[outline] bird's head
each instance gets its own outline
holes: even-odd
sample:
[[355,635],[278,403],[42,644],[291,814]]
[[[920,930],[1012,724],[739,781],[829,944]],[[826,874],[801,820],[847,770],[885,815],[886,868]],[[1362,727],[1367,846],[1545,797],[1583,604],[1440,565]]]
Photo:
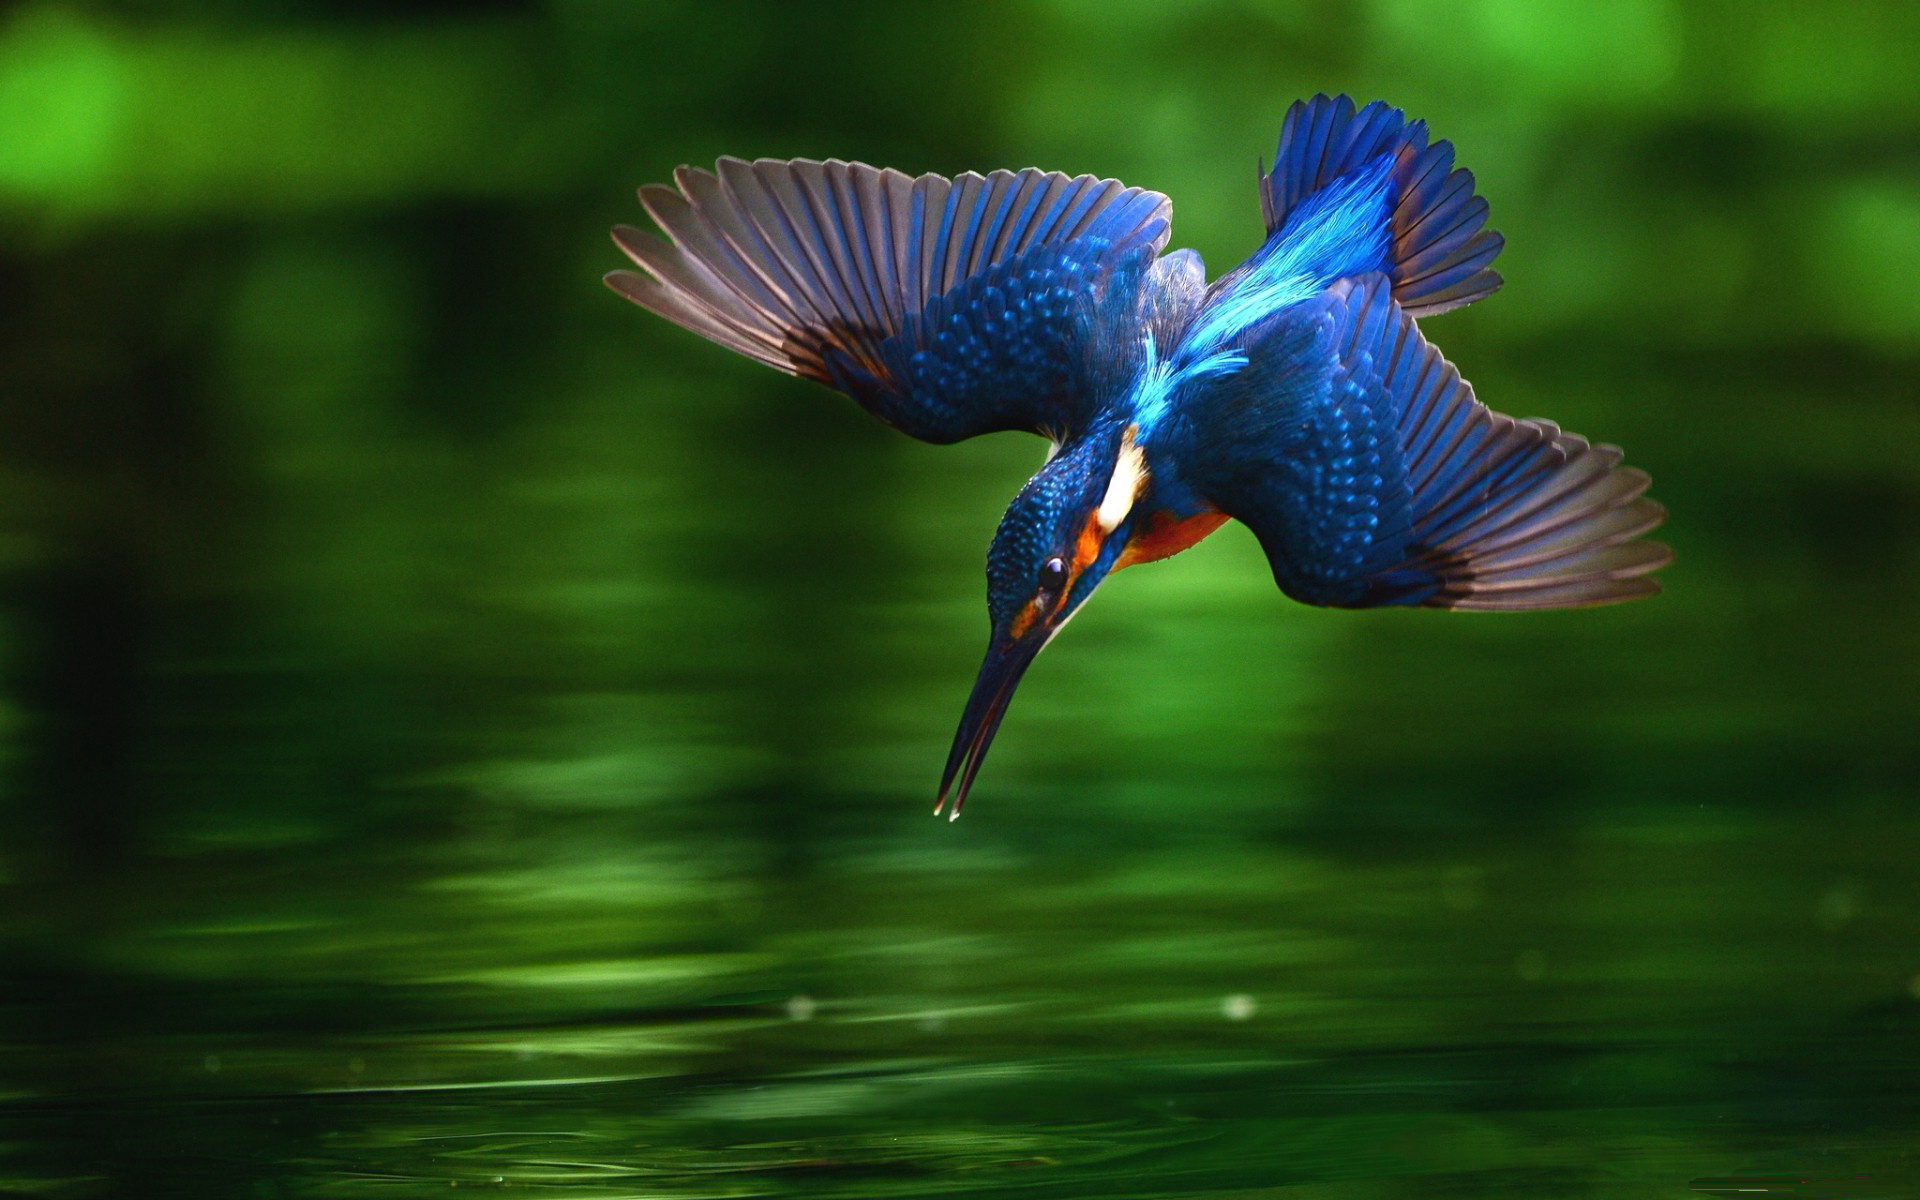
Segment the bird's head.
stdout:
[[1131,428],[1077,438],[1055,454],[1016,496],[1003,517],[988,554],[987,569],[990,642],[975,685],[962,716],[943,776],[936,813],[952,803],[951,816],[957,817],[1018,682],[1032,661],[1114,568],[1128,544],[1133,506],[1148,476]]

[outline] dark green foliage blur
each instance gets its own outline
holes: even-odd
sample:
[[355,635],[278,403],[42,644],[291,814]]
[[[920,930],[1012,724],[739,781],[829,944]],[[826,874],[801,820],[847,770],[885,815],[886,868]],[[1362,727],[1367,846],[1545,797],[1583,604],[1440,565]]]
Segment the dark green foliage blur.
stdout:
[[[0,1195],[415,1196],[495,1182],[542,1194],[685,1196],[1251,1196],[1291,1184],[1316,1197],[1681,1195],[1700,1176],[1915,1179],[1920,1072],[1920,6],[1766,0],[885,3],[27,3],[0,11]],[[1282,600],[1244,529],[1112,581],[1026,682],[960,823],[931,820],[933,787],[985,636],[981,552],[1043,444],[1015,434],[940,449],[899,438],[837,396],[736,359],[606,293],[611,224],[644,221],[632,189],[720,155],[845,157],[917,172],[1034,166],[1114,176],[1173,196],[1174,238],[1222,273],[1259,242],[1255,172],[1290,100],[1324,90],[1392,101],[1453,141],[1507,239],[1500,295],[1424,325],[1491,406],[1623,445],[1669,509],[1667,595],[1622,609],[1519,617],[1311,610]]]

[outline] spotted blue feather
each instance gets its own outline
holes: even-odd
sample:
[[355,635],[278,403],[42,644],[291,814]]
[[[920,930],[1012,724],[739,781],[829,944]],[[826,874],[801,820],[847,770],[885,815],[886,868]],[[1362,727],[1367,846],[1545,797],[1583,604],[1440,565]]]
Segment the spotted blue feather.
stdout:
[[1122,260],[1150,260],[1165,243],[1170,206],[1164,196],[1106,180],[1030,170],[913,178],[856,163],[725,159],[711,172],[681,168],[674,187],[643,187],[640,198],[668,240],[625,225],[614,237],[641,270],[609,273],[608,286],[638,304],[758,362],[840,388],[891,425],[926,441],[947,442],[1005,428],[1064,433],[1096,399],[1069,375],[1093,350],[1084,342],[1105,280]]
[[891,424],[913,423],[917,436],[938,443],[996,430],[1038,428],[1059,439],[1084,423],[1085,398],[1092,393],[1084,384],[1087,344],[1105,286],[1128,284],[1112,271],[1111,246],[1103,237],[1089,237],[1034,248],[974,275],[906,320],[899,332],[877,345],[878,371],[834,348],[824,358],[830,380]]
[[1393,297],[1390,277],[1377,273],[1336,284],[1319,297],[1272,318],[1250,349],[1248,368],[1187,398],[1170,450],[1188,481],[1214,505],[1253,528],[1283,592],[1306,603],[1348,607],[1419,605],[1512,610],[1616,602],[1656,590],[1648,575],[1671,557],[1664,546],[1635,539],[1661,521],[1662,509],[1643,498],[1645,474],[1619,465],[1619,451],[1562,432],[1550,422],[1509,418],[1485,408]]

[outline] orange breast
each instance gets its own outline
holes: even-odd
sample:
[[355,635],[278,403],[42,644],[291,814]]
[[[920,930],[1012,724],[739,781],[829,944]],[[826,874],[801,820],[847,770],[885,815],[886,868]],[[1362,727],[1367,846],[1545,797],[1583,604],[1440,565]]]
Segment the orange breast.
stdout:
[[1178,553],[1198,543],[1230,519],[1218,510],[1209,510],[1198,515],[1182,519],[1165,512],[1155,513],[1149,518],[1145,529],[1135,534],[1115,566],[1116,570],[1133,565],[1160,560]]

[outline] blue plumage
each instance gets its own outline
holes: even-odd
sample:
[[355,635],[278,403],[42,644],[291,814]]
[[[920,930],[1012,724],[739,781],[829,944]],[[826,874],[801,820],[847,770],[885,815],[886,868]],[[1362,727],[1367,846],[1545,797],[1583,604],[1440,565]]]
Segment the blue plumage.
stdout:
[[[1487,202],[1475,195],[1472,174],[1453,167],[1453,148],[1444,140],[1429,144],[1425,122],[1407,120],[1404,114],[1378,101],[1356,111],[1349,97],[1319,97],[1292,105],[1284,121],[1273,171],[1263,177],[1262,206],[1269,233],[1283,243],[1314,236],[1314,226],[1341,228],[1343,215],[1328,211],[1339,206],[1350,214],[1355,206],[1334,201],[1344,186],[1375,172],[1389,178],[1390,213],[1379,227],[1391,244],[1381,261],[1339,272],[1347,277],[1378,269],[1390,275],[1395,301],[1417,317],[1465,305],[1496,290],[1502,280],[1488,268],[1504,244],[1498,234],[1484,229]],[[1379,220],[1367,214],[1364,224]]]
[[1187,250],[1161,256],[1171,212],[1166,197],[1110,181],[1029,171],[914,178],[853,163],[722,159],[713,173],[681,169],[674,188],[642,188],[641,200],[670,241],[622,226],[614,237],[642,271],[609,274],[609,286],[640,305],[752,359],[837,388],[901,431],[938,443],[1011,428],[1046,434],[1057,451],[1009,505],[988,555],[990,646],[941,782],[956,814],[1024,668],[1113,569],[1178,553],[1232,517],[1252,528],[1284,593],[1311,604],[1523,611],[1622,602],[1658,591],[1649,575],[1671,556],[1642,537],[1664,517],[1617,449],[1488,410],[1421,332],[1416,319],[1482,299],[1501,284],[1491,265],[1503,245],[1451,146],[1389,106],[1321,96],[1291,106],[1259,194],[1269,236],[1255,254],[1209,286],[1198,256]]
[[1411,531],[1411,497],[1403,448],[1395,428],[1395,396],[1368,385],[1376,372],[1365,348],[1343,359],[1346,310],[1324,293],[1273,318],[1253,346],[1250,368],[1228,385],[1206,389],[1183,406],[1184,419],[1168,434],[1168,451],[1197,490],[1252,527],[1261,539],[1281,588],[1297,600],[1324,605],[1356,605],[1370,602],[1368,579],[1397,566]]
[[1077,327],[1085,318],[1085,299],[1100,287],[1113,247],[1104,237],[1092,236],[1040,246],[981,270],[903,321],[901,330],[877,344],[880,371],[869,370],[851,355],[831,347],[823,357],[832,382],[897,426],[913,425],[917,436],[933,442],[953,441],[992,429],[1046,428],[1061,431],[1084,424],[1084,364]]

